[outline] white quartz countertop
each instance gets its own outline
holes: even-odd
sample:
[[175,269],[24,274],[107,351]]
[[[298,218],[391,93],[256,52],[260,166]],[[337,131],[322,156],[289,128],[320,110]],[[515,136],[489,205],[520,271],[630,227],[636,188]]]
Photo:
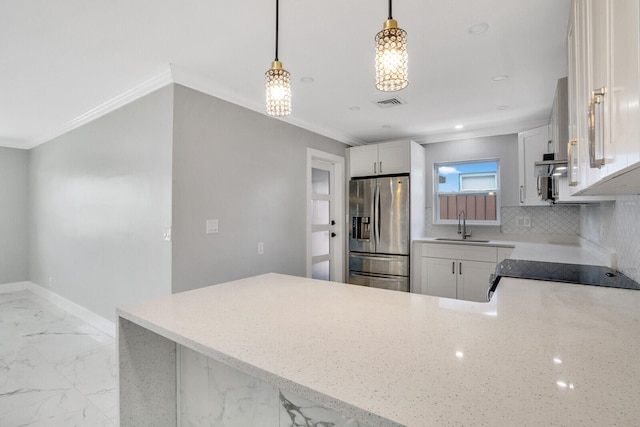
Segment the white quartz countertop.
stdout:
[[478,303],[334,283],[276,274],[268,274],[155,299],[118,309],[118,315],[201,353],[372,426],[555,425],[572,426],[637,425],[640,415],[637,399],[640,388],[640,291],[503,278],[490,303]]
[[513,251],[509,258],[523,260],[576,264],[599,265],[615,268],[615,255],[604,248],[599,247],[583,239],[578,239],[570,241],[564,241],[560,240],[547,242],[533,241],[510,240],[503,238],[487,238],[488,242],[470,242],[459,240],[439,240],[435,238],[423,238],[414,241],[414,243],[425,243],[448,244],[483,246],[512,247]]

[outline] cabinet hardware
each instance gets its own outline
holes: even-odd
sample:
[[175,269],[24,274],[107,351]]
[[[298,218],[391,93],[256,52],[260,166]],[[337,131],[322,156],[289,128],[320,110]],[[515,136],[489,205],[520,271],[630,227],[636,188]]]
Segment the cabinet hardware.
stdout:
[[588,119],[589,155],[591,168],[601,168],[605,163],[604,147],[605,143],[604,116],[604,97],[606,93],[606,87],[593,90],[591,98],[588,105]]
[[380,160],[379,165],[379,171],[382,175],[382,163]]
[[459,266],[459,275],[462,275],[462,264],[460,261]]
[[568,168],[568,186],[577,186],[578,182],[574,174],[574,156],[575,154],[574,150],[577,144],[577,138],[571,138],[568,143],[568,157],[569,161]]
[[523,191],[524,187],[525,186],[521,185],[519,191],[519,196],[521,205],[522,204],[524,203],[523,196]]
[[377,162],[374,162],[374,174],[377,174]]
[[455,274],[455,262],[456,261],[452,262],[452,274]]

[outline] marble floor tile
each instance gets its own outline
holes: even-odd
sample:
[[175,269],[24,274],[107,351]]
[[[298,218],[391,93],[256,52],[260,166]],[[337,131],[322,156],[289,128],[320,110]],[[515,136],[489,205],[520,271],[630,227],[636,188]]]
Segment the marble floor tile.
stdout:
[[116,427],[118,417],[117,392],[117,377],[115,339],[105,334],[27,290],[0,294],[0,426],[101,426]]

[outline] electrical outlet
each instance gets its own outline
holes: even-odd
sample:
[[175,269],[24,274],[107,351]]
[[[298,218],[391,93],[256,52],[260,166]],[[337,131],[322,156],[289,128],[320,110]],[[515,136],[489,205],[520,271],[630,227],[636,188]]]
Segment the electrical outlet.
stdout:
[[517,226],[519,227],[523,227],[524,225],[524,221],[522,216],[518,216],[517,219]]
[[49,277],[48,283],[48,287],[51,288],[53,287],[53,281],[52,277]]
[[262,242],[258,242],[257,253],[260,255],[264,254],[264,243]]
[[171,241],[171,227],[166,227],[163,234],[163,239],[166,241]]
[[206,222],[206,233],[209,234],[214,234],[219,232],[218,223],[218,219],[208,219]]
[[527,216],[525,217],[524,218],[524,227],[531,227],[531,218]]

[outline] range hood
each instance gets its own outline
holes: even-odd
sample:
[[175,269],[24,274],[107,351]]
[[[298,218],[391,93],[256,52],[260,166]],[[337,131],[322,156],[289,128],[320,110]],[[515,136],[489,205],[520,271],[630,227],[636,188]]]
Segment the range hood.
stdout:
[[545,177],[556,176],[567,176],[567,145],[569,138],[568,115],[568,82],[566,77],[558,80],[552,109],[549,123],[551,139],[549,142],[548,154],[544,154],[542,160],[535,162],[537,176]]

